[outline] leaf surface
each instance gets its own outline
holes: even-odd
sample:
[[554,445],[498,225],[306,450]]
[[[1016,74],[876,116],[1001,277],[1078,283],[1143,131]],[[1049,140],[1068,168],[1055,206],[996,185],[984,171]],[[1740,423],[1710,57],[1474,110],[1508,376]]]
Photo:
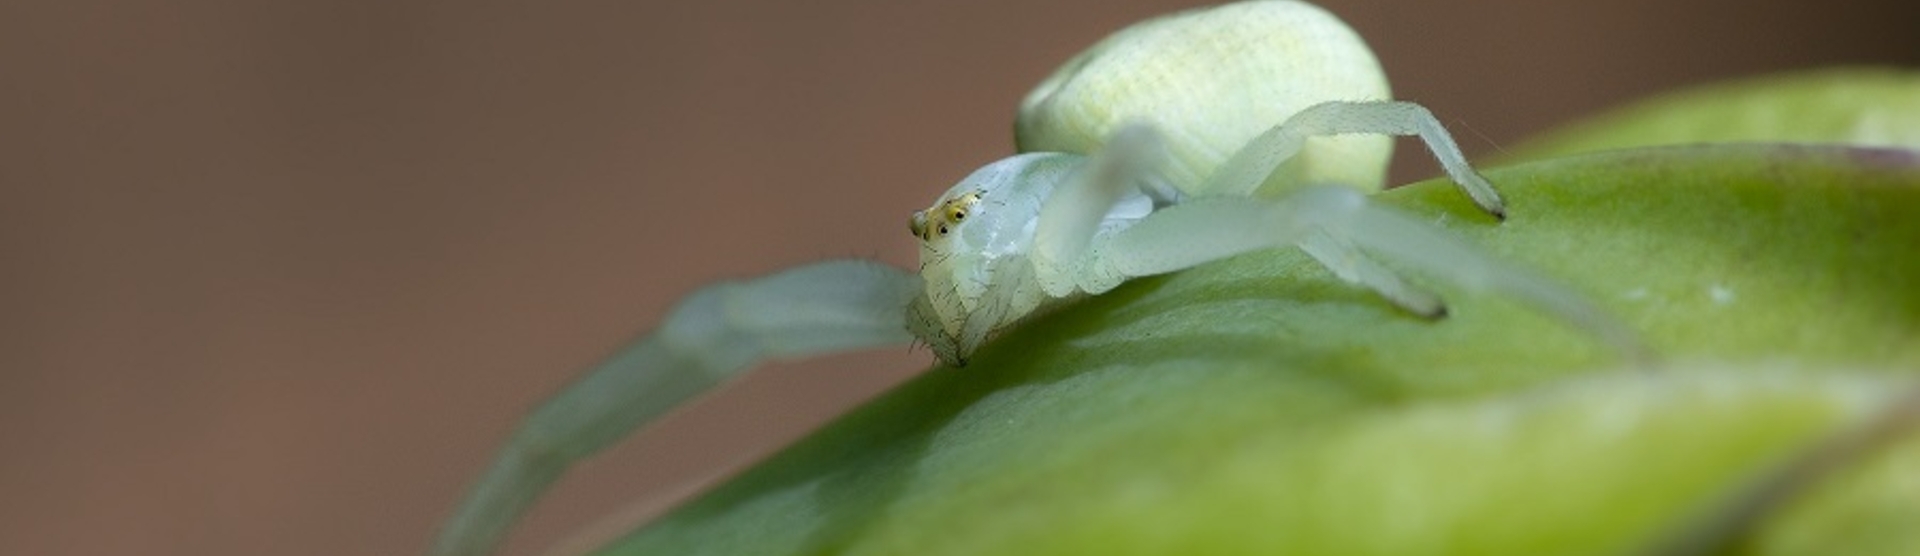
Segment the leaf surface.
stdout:
[[[694,502],[605,548],[605,554],[1627,554],[1707,533],[1703,524],[1742,509],[1741,495],[1766,486],[1777,469],[1894,408],[1920,381],[1920,155],[1907,150],[1781,145],[1641,148],[1553,159],[1488,170],[1487,175],[1509,198],[1511,219],[1492,223],[1446,182],[1424,182],[1376,197],[1441,225],[1504,259],[1533,268],[1580,291],[1642,333],[1662,358],[1657,366],[1634,366],[1590,336],[1504,299],[1437,287],[1453,311],[1439,322],[1409,317],[1366,291],[1342,283],[1294,249],[1260,252],[1140,281],[1028,322],[991,343],[966,368],[935,368]],[[1746,553],[1920,554],[1920,447],[1920,435],[1906,433],[1886,448],[1867,452],[1808,482],[1805,494],[1756,509],[1757,521],[1736,530]]]

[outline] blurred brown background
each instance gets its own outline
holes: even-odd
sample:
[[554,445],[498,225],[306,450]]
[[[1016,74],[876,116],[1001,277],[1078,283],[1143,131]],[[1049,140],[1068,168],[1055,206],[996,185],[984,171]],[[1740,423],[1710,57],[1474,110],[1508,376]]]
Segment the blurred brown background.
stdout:
[[[0,4],[0,451],[0,555],[415,554],[518,416],[588,363],[652,323],[676,297],[701,283],[831,256],[866,256],[912,264],[904,217],[972,168],[1009,153],[1011,107],[1053,65],[1117,26],[1195,2],[1116,1],[535,3],[390,1],[117,3],[51,0]],[[1909,1],[1354,2],[1325,1],[1372,41],[1403,97],[1427,104],[1449,124],[1471,155],[1485,155],[1558,121],[1681,83],[1841,62],[1920,65],[1920,19]],[[767,369],[572,476],[513,539],[510,553],[530,555],[610,513],[644,514],[667,494],[753,459],[927,364],[927,354],[891,351]],[[1405,142],[1399,178],[1438,173]]]

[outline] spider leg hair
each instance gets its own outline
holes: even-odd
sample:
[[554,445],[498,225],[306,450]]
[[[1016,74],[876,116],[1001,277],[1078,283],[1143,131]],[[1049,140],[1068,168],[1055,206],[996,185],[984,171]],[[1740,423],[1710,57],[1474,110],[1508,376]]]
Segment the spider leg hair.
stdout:
[[[1095,274],[1127,278],[1159,274],[1258,249],[1314,243],[1313,236],[1320,233],[1398,266],[1464,289],[1484,291],[1515,299],[1593,336],[1635,363],[1651,362],[1650,352],[1636,334],[1578,293],[1516,265],[1507,264],[1455,238],[1444,230],[1369,201],[1364,194],[1346,187],[1309,186],[1277,201],[1213,197],[1196,199],[1159,211],[1129,228],[1104,238],[1093,246],[1088,265],[1101,267]],[[1369,287],[1380,288],[1378,281],[1363,280]],[[1391,299],[1395,293],[1382,292]]]
[[721,384],[763,361],[909,343],[913,340],[905,325],[908,307],[922,286],[918,275],[870,261],[842,260],[807,265],[750,280],[709,285],[683,299],[655,331],[596,365],[527,417],[440,532],[429,554],[436,556],[479,556],[491,553],[510,527],[573,464],[596,453],[690,399]]
[[1439,162],[1449,177],[1485,211],[1501,219],[1505,219],[1505,205],[1496,190],[1472,168],[1452,137],[1427,109],[1417,104],[1398,101],[1333,101],[1313,105],[1295,114],[1282,123],[1257,137],[1230,157],[1199,190],[1209,195],[1250,196],[1284,163],[1296,155],[1309,137],[1348,134],[1374,134],[1400,136],[1418,136]]

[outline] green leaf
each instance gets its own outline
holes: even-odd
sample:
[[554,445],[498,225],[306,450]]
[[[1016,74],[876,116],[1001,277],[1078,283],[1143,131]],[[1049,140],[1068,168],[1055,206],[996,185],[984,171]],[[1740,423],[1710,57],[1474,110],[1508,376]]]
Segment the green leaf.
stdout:
[[[1435,221],[1505,259],[1532,267],[1575,287],[1643,333],[1663,358],[1655,367],[1634,366],[1590,337],[1503,299],[1441,288],[1453,312],[1438,322],[1406,316],[1366,291],[1342,283],[1294,249],[1256,253],[1125,286],[1028,323],[991,343],[967,368],[935,368],[703,497],[605,549],[612,554],[1628,554],[1679,541],[1716,540],[1712,523],[1751,513],[1731,530],[1747,554],[1920,554],[1920,433],[1788,481],[1788,463],[1835,452],[1821,446],[1902,404],[1920,369],[1920,156],[1911,151],[1772,145],[1631,149],[1523,164],[1486,173],[1509,198],[1511,219],[1490,223],[1446,182],[1427,182],[1387,192],[1377,198]],[[1762,504],[1749,495],[1771,489],[1802,493]]]
[[1626,147],[1699,143],[1761,142],[1828,143],[1920,149],[1920,71],[1886,68],[1837,68],[1767,76],[1676,91],[1595,116],[1518,147],[1505,155],[1506,160],[1529,160],[1574,153]]

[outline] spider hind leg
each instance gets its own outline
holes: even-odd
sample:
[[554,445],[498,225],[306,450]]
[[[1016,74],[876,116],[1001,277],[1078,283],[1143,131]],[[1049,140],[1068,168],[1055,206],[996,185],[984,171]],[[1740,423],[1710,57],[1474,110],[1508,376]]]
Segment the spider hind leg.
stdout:
[[1438,295],[1410,284],[1347,241],[1323,231],[1308,234],[1298,245],[1305,252],[1344,281],[1366,287],[1406,312],[1430,320],[1439,320],[1448,314],[1447,305]]

